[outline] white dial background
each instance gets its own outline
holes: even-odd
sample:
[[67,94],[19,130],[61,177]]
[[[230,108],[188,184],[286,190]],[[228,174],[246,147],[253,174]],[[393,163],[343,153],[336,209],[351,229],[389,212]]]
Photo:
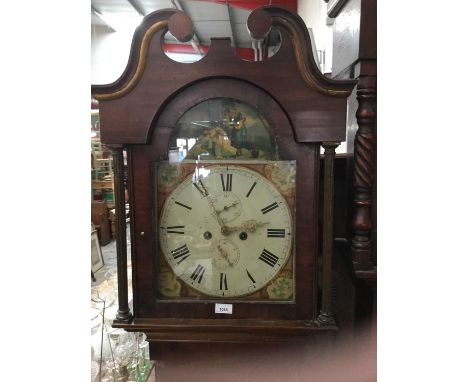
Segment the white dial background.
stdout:
[[293,229],[292,219],[287,203],[271,182],[256,172],[245,168],[232,165],[206,167],[199,172],[200,176],[189,177],[176,188],[165,202],[159,223],[160,245],[166,259],[176,275],[188,285],[206,295],[218,297],[236,297],[252,293],[259,290],[275,277],[287,261],[291,252]]

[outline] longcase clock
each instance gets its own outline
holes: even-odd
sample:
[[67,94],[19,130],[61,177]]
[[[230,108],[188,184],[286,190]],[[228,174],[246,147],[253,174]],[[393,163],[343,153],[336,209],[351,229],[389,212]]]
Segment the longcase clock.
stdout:
[[[173,61],[165,55],[161,42],[167,30],[182,41],[191,39],[193,26],[187,16],[176,10],[161,10],[146,16],[134,34],[128,66],[114,84],[92,86],[92,95],[99,101],[102,141],[114,149],[118,244],[119,310],[113,326],[146,333],[154,349],[164,349],[163,344],[224,343],[273,343],[277,341],[312,340],[316,336],[337,330],[331,309],[331,261],[333,201],[332,181],[334,149],[345,137],[346,99],[354,85],[354,81],[334,81],[322,76],[314,61],[307,29],[299,17],[282,8],[268,6],[252,11],[247,26],[255,39],[264,38],[273,27],[281,34],[281,47],[274,56],[259,62],[246,62],[236,56],[229,39],[212,39],[209,51],[200,61],[188,64]],[[131,217],[133,305],[131,310],[127,300],[125,225],[123,218],[123,173],[122,150],[127,150],[129,198]],[[325,147],[325,179],[323,200],[319,200],[319,159],[321,146]],[[319,229],[319,203],[323,203],[323,228]]]

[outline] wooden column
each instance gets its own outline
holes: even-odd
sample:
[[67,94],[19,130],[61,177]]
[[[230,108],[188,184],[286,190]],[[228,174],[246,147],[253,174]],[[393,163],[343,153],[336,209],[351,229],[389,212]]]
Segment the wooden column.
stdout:
[[372,230],[372,217],[371,213],[372,203],[372,191],[375,174],[375,142],[376,106],[376,76],[360,76],[357,89],[357,98],[359,105],[356,114],[358,126],[355,139],[354,148],[354,176],[353,180],[354,196],[354,213],[352,221],[353,237],[351,246],[353,259],[356,270],[367,270],[373,267],[371,260],[372,250],[371,232]]
[[125,211],[124,171],[123,152],[123,147],[112,147],[113,162],[114,168],[114,189],[115,211],[115,222],[117,262],[118,292],[118,302],[119,306],[115,320],[115,322],[130,322],[133,318],[128,305],[128,295],[127,258],[126,220]]
[[335,325],[335,321],[332,312],[332,268],[333,246],[333,218],[334,196],[334,171],[335,149],[341,143],[337,142],[323,142],[322,145],[325,150],[324,169],[323,224],[322,269],[322,304],[320,313],[317,319],[319,325]]

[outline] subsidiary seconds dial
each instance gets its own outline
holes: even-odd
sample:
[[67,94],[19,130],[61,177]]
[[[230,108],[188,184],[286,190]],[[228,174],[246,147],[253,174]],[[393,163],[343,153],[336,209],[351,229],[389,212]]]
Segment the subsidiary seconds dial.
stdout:
[[196,172],[204,176],[191,176],[182,181],[166,200],[160,217],[159,228],[160,246],[167,262],[177,276],[190,287],[208,296],[229,298],[242,296],[260,290],[277,275],[292,253],[293,225],[288,204],[274,184],[255,171],[238,165],[213,165]]

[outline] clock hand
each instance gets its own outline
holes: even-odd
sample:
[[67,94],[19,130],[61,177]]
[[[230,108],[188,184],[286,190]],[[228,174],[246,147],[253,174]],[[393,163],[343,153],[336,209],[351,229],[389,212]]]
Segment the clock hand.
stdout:
[[226,228],[224,222],[220,217],[220,212],[224,211],[222,210],[220,211],[216,210],[213,200],[212,200],[206,187],[201,180],[196,181],[198,182],[193,182],[193,184],[196,188],[202,195],[202,196],[206,198],[210,207],[213,211],[215,214],[217,221],[220,226],[221,230],[222,233],[225,234]]
[[211,208],[214,212],[217,220],[221,228],[222,231],[225,227],[224,221],[221,219],[220,214],[221,211],[216,210],[213,200],[207,195],[207,199],[209,204]]
[[254,220],[249,220],[245,222],[242,225],[246,231],[247,230],[249,232],[255,232],[256,229],[264,226],[269,224],[269,222],[261,222]]
[[242,223],[241,226],[239,226],[229,227],[225,226],[225,230],[227,233],[236,232],[234,231],[244,230],[249,232],[252,233],[256,231],[256,229],[269,224],[269,222],[260,222],[252,219]]
[[214,212],[218,223],[221,229],[221,231],[224,235],[226,231],[226,227],[224,221],[221,219],[220,214],[216,209],[213,202],[210,197],[207,197],[208,202],[211,208]]
[[217,214],[219,214],[224,211],[226,211],[230,208],[238,204],[239,202],[240,201],[236,201],[232,203],[232,204],[224,206],[221,210],[215,210]]

